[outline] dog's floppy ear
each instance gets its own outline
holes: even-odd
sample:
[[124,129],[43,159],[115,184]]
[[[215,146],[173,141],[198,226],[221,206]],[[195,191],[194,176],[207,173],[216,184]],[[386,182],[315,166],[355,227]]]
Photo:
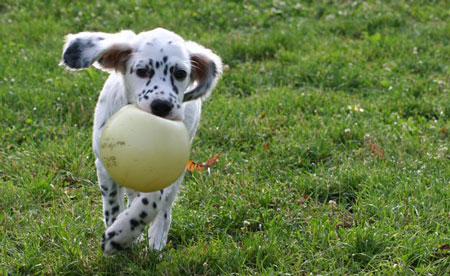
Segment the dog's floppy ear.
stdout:
[[200,98],[204,98],[208,97],[216,85],[222,73],[222,62],[220,58],[210,50],[192,41],[187,41],[186,44],[191,60],[191,81],[195,86],[190,90],[184,94],[184,102]]
[[136,35],[131,31],[123,31],[119,33],[112,34],[97,32],[83,32],[76,34],[70,34],[66,36],[66,42],[63,49],[62,61],[61,63],[71,69],[82,69],[87,68],[96,62],[95,66],[105,70],[123,70],[122,66],[133,51],[130,41]]

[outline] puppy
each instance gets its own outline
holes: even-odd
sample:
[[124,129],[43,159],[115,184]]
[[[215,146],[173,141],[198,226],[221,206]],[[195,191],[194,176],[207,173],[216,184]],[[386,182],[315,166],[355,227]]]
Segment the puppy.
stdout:
[[[216,85],[222,73],[222,63],[220,58],[210,50],[194,42],[184,40],[175,33],[161,28],[137,34],[129,30],[117,33],[85,32],[67,35],[62,57],[62,64],[73,70],[88,68],[92,65],[111,73],[100,94],[95,110],[93,136],[93,147],[96,158],[95,162],[99,184],[103,199],[104,222],[106,227],[101,244],[104,254],[109,255],[128,247],[140,236],[146,225],[151,224],[148,231],[150,247],[159,251],[165,246],[171,221],[171,207],[184,176],[184,174],[170,186],[157,192],[143,193],[124,188],[114,182],[102,164],[99,154],[99,142],[103,128],[109,118],[122,107],[128,104],[133,104],[145,111],[164,118],[183,121],[187,128],[192,142],[200,119],[202,100],[207,98]],[[124,207],[124,193],[128,194],[128,205]]]

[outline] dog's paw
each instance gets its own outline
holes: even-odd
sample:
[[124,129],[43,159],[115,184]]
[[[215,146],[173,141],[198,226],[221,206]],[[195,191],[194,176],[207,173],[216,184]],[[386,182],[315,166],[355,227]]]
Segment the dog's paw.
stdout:
[[105,231],[102,237],[101,247],[105,255],[108,256],[113,255],[113,254],[126,248],[128,244],[124,243],[126,244],[121,243],[115,239],[113,238],[118,234],[114,231],[110,231],[112,232]]
[[168,227],[166,228],[164,227],[164,223],[160,221],[156,221],[151,227],[149,230],[149,247],[155,251],[160,251],[165,247],[167,239],[168,233]]
[[133,243],[139,236],[145,226],[141,221],[134,219],[129,219],[124,216],[119,215],[118,219],[106,230],[102,237],[101,247],[105,255],[110,256],[117,252],[130,247]]
[[152,235],[149,240],[149,244],[150,248],[154,250],[155,251],[160,251],[165,247],[167,238],[164,238],[162,235],[154,237]]

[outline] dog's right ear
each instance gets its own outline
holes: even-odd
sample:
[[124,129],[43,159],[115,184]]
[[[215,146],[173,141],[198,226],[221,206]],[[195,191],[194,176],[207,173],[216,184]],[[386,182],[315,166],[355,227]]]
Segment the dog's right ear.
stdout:
[[112,34],[97,32],[83,32],[76,34],[70,34],[66,36],[66,42],[64,46],[61,64],[66,66],[71,69],[82,69],[87,68],[96,62],[95,66],[108,71],[112,69],[119,70],[123,70],[123,65],[133,51],[130,41],[137,35],[131,31],[123,31],[119,33]]

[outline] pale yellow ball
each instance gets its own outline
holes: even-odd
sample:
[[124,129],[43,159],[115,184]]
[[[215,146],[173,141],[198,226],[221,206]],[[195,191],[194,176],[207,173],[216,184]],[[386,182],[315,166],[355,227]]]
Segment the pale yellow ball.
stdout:
[[123,186],[140,192],[151,192],[160,190],[170,185],[181,176],[185,169],[188,161],[190,149],[189,136],[185,125],[181,122],[164,119],[145,112],[133,105],[127,105],[114,114],[105,125],[100,141],[100,155],[104,166],[115,182]]

